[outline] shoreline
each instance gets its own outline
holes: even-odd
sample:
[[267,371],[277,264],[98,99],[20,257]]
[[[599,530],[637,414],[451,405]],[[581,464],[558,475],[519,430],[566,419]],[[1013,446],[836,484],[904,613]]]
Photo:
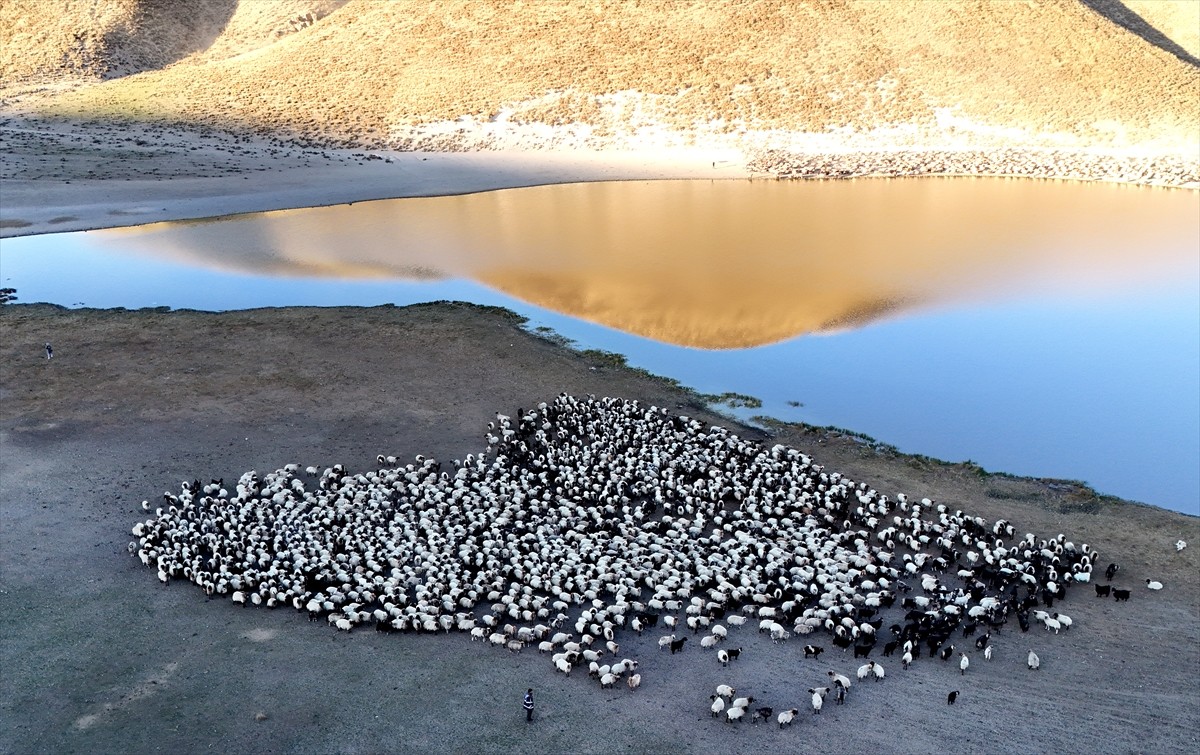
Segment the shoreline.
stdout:
[[757,410],[758,397],[734,393],[706,394],[667,375],[661,375],[628,363],[626,355],[582,346],[554,332],[528,328],[529,318],[503,306],[483,305],[465,301],[445,301],[402,305],[388,304],[372,306],[337,305],[329,306],[287,305],[234,310],[206,310],[165,306],[137,308],[117,307],[106,308],[72,307],[46,302],[16,302],[0,305],[0,317],[6,312],[34,317],[77,316],[96,318],[119,317],[190,316],[215,317],[243,315],[252,318],[256,316],[284,316],[309,310],[329,315],[345,313],[370,314],[377,310],[415,311],[427,307],[447,306],[511,322],[533,337],[585,359],[595,368],[620,370],[682,394],[690,408],[719,418],[723,422],[768,437],[803,437],[816,446],[833,444],[856,456],[904,464],[914,468],[944,471],[975,478],[1031,486],[1070,503],[1073,511],[1095,511],[1103,505],[1132,505],[1172,514],[1180,514],[1200,522],[1200,515],[1098,491],[1084,480],[1023,474],[987,469],[969,459],[955,461],[915,452],[907,452],[888,442],[858,431],[835,425],[817,425],[802,421],[790,421],[763,414],[740,417],[728,409],[743,407]]
[[89,230],[398,198],[441,196],[556,184],[605,181],[760,179],[775,180],[839,180],[866,177],[1017,177],[1035,179],[1101,181],[1128,185],[1195,189],[1200,187],[1200,163],[1174,154],[1145,154],[1127,150],[983,147],[965,144],[941,148],[844,140],[845,149],[832,148],[827,136],[813,142],[811,150],[796,142],[783,149],[736,146],[719,140],[702,146],[653,148],[645,144],[622,150],[497,150],[414,152],[335,146],[149,123],[114,123],[40,119],[0,110],[0,173],[6,199],[0,207],[0,238]]

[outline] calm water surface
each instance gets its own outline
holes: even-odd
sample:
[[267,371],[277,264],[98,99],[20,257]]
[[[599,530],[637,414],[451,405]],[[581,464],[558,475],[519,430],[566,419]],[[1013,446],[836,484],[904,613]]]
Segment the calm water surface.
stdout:
[[626,353],[631,362],[706,392],[737,391],[763,399],[759,414],[859,430],[905,450],[952,460],[971,459],[991,470],[1085,480],[1100,491],[1196,514],[1200,508],[1200,203],[1196,192],[1089,184],[995,179],[912,179],[832,182],[638,182],[541,187],[452,197],[395,200],[116,230],[5,240],[0,247],[4,284],[18,288],[20,300],[100,307],[172,306],[214,310],[290,305],[365,305],[455,299],[506,306],[587,346]]

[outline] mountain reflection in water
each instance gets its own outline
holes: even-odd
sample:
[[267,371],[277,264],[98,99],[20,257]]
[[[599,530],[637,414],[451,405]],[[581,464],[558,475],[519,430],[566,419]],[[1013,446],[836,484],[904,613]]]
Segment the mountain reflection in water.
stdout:
[[528,303],[666,343],[710,349],[744,348],[848,328],[911,312],[1030,295],[1074,295],[1182,275],[1195,276],[1197,240],[1200,216],[1195,192],[1097,184],[1011,179],[944,178],[836,181],[716,181],[599,183],[539,187],[459,196],[382,201],[99,232],[140,253],[218,269],[261,275],[361,279],[469,278]]

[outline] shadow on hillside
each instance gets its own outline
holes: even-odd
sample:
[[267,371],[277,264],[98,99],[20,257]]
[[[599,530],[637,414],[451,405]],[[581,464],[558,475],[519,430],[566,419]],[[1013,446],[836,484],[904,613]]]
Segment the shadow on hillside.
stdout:
[[1113,23],[1129,31],[1150,44],[1169,53],[1194,66],[1200,67],[1200,61],[1164,34],[1147,22],[1138,14],[1130,9],[1120,0],[1079,0],[1082,4]]
[[115,64],[104,75],[104,79],[115,79],[170,65],[190,55],[207,49],[218,39],[237,10],[238,0],[208,0],[204,3],[180,3],[173,0],[148,0],[142,4],[143,14],[136,32],[126,38],[124,32],[117,32],[118,38],[108,37],[104,46],[115,51]]

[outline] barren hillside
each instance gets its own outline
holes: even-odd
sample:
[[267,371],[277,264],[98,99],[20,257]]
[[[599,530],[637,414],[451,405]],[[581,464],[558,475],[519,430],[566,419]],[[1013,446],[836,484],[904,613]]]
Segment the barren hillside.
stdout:
[[[708,2],[597,0],[450,0],[433,4],[411,0],[207,0],[186,6],[161,0],[128,0],[97,4],[42,0],[7,0],[0,8],[0,72],[9,99],[58,115],[168,120],[369,146],[408,149],[571,147],[612,148],[699,143],[753,148],[816,149],[1013,147],[1117,150],[1193,156],[1200,141],[1200,72],[1193,57],[1200,4],[1101,0],[1038,2],[712,0]],[[44,82],[72,83],[35,92]]]

